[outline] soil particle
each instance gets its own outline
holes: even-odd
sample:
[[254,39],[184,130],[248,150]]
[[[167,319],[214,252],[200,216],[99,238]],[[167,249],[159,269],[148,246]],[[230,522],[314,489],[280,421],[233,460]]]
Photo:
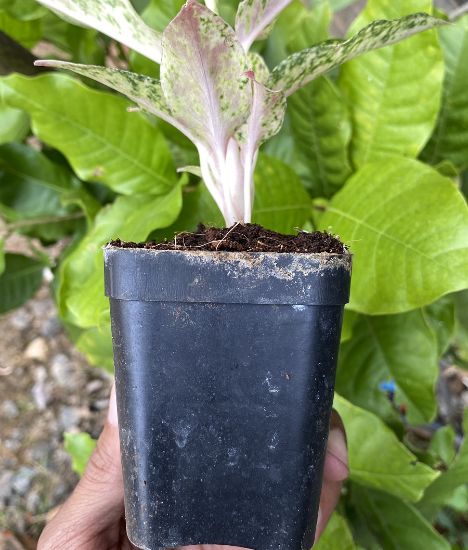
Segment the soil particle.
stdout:
[[125,248],[141,248],[161,250],[197,250],[220,251],[254,252],[295,253],[327,253],[342,254],[347,253],[346,247],[335,237],[327,233],[316,231],[311,233],[300,231],[295,235],[284,235],[264,228],[258,225],[238,223],[229,228],[221,228],[207,227],[200,224],[196,232],[187,232],[175,234],[174,240],[160,243],[153,242],[143,243],[123,242],[119,240],[112,241],[109,245]]

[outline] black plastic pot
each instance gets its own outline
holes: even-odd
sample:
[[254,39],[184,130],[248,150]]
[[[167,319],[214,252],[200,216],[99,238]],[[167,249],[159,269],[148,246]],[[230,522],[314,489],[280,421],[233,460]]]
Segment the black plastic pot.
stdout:
[[105,249],[106,294],[110,297],[128,538],[138,547],[151,550],[200,543],[232,545],[260,550],[308,550],[313,543],[334,384],[343,308],[349,296],[351,261],[350,255],[159,251],[111,247]]

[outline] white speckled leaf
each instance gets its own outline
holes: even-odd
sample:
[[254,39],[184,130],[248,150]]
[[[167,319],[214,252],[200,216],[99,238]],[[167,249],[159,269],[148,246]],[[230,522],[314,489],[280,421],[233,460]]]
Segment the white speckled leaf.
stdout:
[[173,118],[164,98],[161,86],[160,81],[148,76],[138,74],[127,71],[102,67],[93,65],[84,65],[55,60],[39,60],[35,62],[35,66],[53,67],[68,70],[92,79],[101,83],[121,93],[133,101],[144,110],[161,118],[175,126],[190,137],[190,133]]
[[132,49],[159,63],[161,56],[161,35],[146,25],[139,16],[132,6],[129,0],[38,0],[38,2],[65,18],[94,29],[126,45]]
[[422,13],[417,13],[399,19],[374,21],[348,40],[331,40],[293,54],[280,63],[272,72],[269,83],[269,87],[282,90],[287,96],[316,78],[336,67],[360,55],[379,48],[396,43],[410,36],[437,26],[444,25],[447,21]]
[[291,0],[242,0],[239,4],[237,13],[235,26],[237,35],[240,42],[247,52],[256,39],[264,37],[264,32],[270,28],[272,23],[285,7],[290,4]]
[[185,5],[174,20],[166,28],[163,34],[163,57],[161,67],[161,83],[164,95],[174,118],[191,130],[196,140],[213,152],[224,154],[229,138],[234,132],[247,118],[251,100],[251,91],[244,73],[247,69],[247,58],[232,29],[219,17],[205,7],[192,0]]

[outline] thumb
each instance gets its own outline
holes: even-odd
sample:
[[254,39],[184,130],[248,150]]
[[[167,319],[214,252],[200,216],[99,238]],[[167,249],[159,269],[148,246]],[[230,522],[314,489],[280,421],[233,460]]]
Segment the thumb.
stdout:
[[118,524],[123,514],[123,484],[120,457],[115,385],[112,389],[107,420],[85,471],[81,479],[69,499],[65,502],[43,532],[39,541],[38,550],[54,550],[59,548],[78,549],[85,548],[96,537]]

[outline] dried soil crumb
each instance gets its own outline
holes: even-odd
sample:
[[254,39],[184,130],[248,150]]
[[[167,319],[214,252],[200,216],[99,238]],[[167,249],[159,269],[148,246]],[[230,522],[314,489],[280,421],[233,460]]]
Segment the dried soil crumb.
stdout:
[[220,251],[294,253],[326,253],[343,254],[348,252],[344,244],[334,236],[325,232],[310,232],[300,231],[295,235],[287,235],[268,230],[258,225],[237,223],[229,228],[221,228],[207,227],[200,224],[195,232],[185,232],[176,234],[173,241],[140,243],[126,242],[115,240],[109,243],[110,245],[125,248],[140,248],[160,250],[197,250]]

